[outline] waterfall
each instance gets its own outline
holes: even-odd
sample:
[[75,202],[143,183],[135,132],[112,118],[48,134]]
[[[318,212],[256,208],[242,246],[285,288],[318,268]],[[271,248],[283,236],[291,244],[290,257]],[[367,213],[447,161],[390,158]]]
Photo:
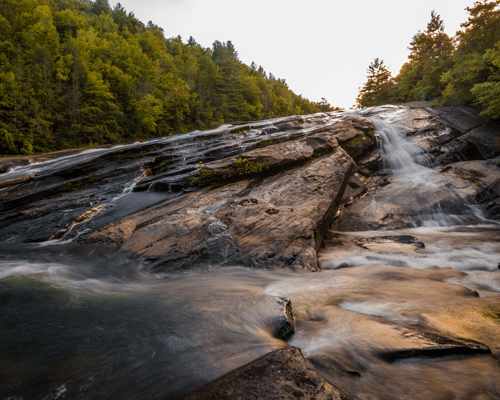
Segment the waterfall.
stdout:
[[[378,145],[381,153],[383,169],[389,174],[390,187],[383,191],[385,195],[373,200],[370,206],[375,207],[383,201],[388,201],[397,206],[401,204],[400,213],[416,227],[422,226],[427,227],[450,226],[476,224],[486,220],[481,209],[473,199],[467,198],[461,191],[454,188],[454,178],[449,178],[445,181],[435,169],[429,167],[429,154],[421,147],[389,124],[374,118],[370,118],[375,128],[375,133],[378,137]],[[411,212],[407,209],[408,205],[412,208]]]
[[383,168],[389,172],[399,175],[410,176],[415,176],[423,178],[430,176],[434,171],[428,167],[427,154],[419,145],[409,140],[392,126],[384,122],[372,118],[371,120],[375,127],[376,133],[380,138],[378,142],[383,161]]

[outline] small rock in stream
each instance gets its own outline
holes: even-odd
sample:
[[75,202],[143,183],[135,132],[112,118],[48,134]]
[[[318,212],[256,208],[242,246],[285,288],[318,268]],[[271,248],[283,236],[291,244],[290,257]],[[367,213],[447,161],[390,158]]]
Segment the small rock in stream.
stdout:
[[295,333],[295,323],[293,315],[292,306],[291,300],[283,297],[280,297],[278,301],[279,306],[283,308],[282,309],[283,315],[277,318],[272,322],[275,326],[273,334],[276,338],[286,341]]

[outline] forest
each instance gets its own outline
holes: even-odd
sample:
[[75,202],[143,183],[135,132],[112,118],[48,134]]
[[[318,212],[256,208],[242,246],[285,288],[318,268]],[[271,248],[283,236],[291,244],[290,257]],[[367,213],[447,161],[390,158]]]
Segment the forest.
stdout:
[[430,20],[425,30],[417,32],[413,37],[409,46],[410,54],[407,61],[401,68],[397,76],[393,77],[381,58],[376,58],[369,66],[367,72],[367,81],[361,89],[357,98],[357,107],[365,107],[386,104],[394,104],[413,101],[431,101],[433,105],[470,106],[477,108],[482,116],[490,120],[500,119],[500,1],[481,0],[466,8],[469,15],[467,20],[460,25],[461,29],[451,38],[444,31],[444,22],[436,12],[432,10]]
[[203,48],[191,36],[185,44],[181,37],[165,39],[162,29],[151,22],[145,25],[119,4],[112,10],[107,0],[1,0],[0,5],[0,155],[30,154],[79,147],[128,142],[202,129],[208,129],[226,123],[232,123],[333,110],[326,101],[312,102],[292,92],[284,79],[278,79],[253,62],[249,67],[241,62],[233,43],[214,41],[212,48]]

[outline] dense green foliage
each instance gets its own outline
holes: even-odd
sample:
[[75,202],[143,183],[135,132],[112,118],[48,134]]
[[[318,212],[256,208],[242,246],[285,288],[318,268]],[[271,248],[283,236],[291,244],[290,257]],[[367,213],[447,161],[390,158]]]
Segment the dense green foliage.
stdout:
[[368,70],[368,81],[358,97],[358,106],[363,107],[391,103],[414,101],[432,101],[436,104],[453,105],[465,105],[477,107],[485,117],[496,119],[500,118],[500,0],[481,0],[466,8],[469,14],[468,20],[461,24],[461,30],[456,33],[455,37],[451,38],[444,32],[444,24],[439,15],[432,11],[430,20],[425,31],[419,32],[413,37],[409,48],[411,52],[408,59],[395,78],[385,75],[381,85],[373,87],[368,84],[375,79],[372,73]]
[[283,79],[276,79],[254,64],[247,66],[240,61],[232,43],[216,41],[211,49],[202,47],[192,38],[184,44],[180,37],[165,39],[162,29],[150,22],[145,26],[118,4],[113,10],[105,0],[3,0],[0,4],[0,154],[27,154],[81,146],[132,141],[213,127],[223,123],[231,123],[330,110],[329,104],[311,102],[293,93]]

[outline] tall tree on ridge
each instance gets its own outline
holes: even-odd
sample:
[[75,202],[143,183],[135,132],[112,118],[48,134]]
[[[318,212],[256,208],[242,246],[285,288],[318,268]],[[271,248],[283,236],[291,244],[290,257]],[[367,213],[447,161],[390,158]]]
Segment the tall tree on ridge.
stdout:
[[384,91],[391,79],[391,73],[384,64],[383,60],[376,58],[369,66],[367,70],[367,81],[361,89],[359,94],[356,100],[358,107],[366,107],[378,105],[383,103],[386,100],[381,98]]
[[463,104],[468,105],[473,105],[476,98],[471,91],[474,85],[488,81],[492,70],[496,69],[491,57],[484,57],[487,51],[494,48],[495,43],[500,42],[500,0],[484,0],[475,2],[473,6],[465,8],[469,14],[468,20],[460,25],[463,29],[456,33],[455,40],[456,50],[453,56],[453,66],[442,75],[442,82],[446,85],[441,98],[446,104],[455,105]]

